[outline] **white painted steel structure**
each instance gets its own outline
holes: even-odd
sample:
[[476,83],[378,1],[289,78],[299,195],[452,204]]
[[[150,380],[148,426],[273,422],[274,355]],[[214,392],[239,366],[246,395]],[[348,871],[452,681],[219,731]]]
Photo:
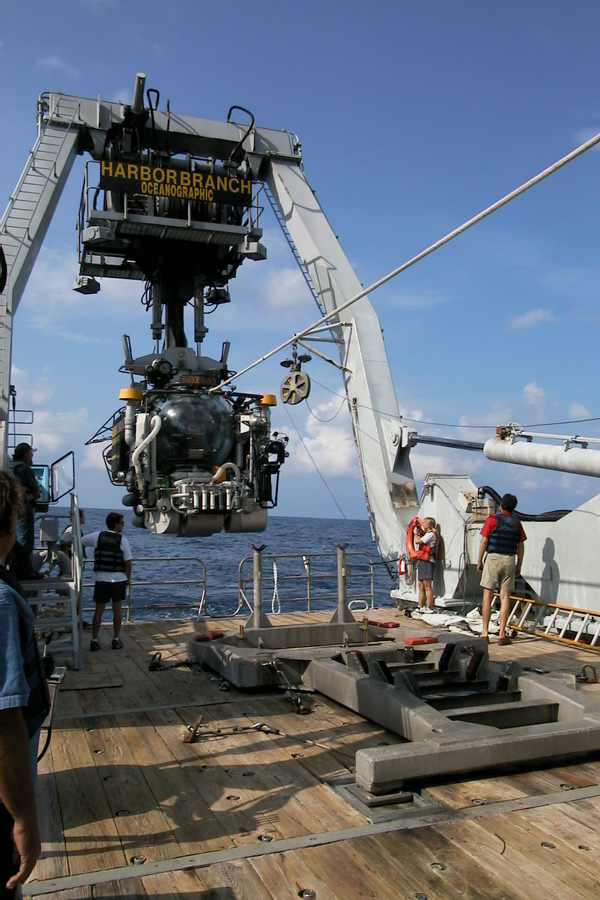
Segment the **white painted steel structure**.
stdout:
[[[329,315],[363,290],[342,250],[302,170],[299,140],[293,133],[181,116],[154,111],[152,118],[153,132],[167,134],[170,153],[231,161],[235,157],[256,182],[265,182],[296,249],[296,256],[312,282],[318,305]],[[123,104],[55,94],[40,97],[38,139],[0,226],[0,236],[7,258],[8,282],[1,311],[2,339],[0,350],[0,445],[6,467],[7,420],[13,316],[76,155],[86,152],[95,160],[101,160],[110,128],[122,123],[128,109]],[[345,384],[373,533],[384,559],[396,559],[408,523],[418,504],[408,453],[400,447],[397,404],[378,318],[369,300],[364,297],[344,311],[343,322],[333,319],[331,326],[337,340],[344,371]]]

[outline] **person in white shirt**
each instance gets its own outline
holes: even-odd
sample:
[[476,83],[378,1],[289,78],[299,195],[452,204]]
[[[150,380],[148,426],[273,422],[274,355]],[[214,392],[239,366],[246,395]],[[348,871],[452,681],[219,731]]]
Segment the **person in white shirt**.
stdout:
[[90,651],[97,651],[101,649],[99,638],[100,627],[105,607],[108,602],[112,602],[113,612],[113,630],[112,649],[121,649],[123,645],[120,636],[122,617],[122,603],[126,596],[126,592],[131,580],[132,556],[129,541],[122,535],[124,520],[120,513],[110,512],[106,518],[107,531],[95,532],[84,537],[82,541],[84,547],[94,548],[94,567],[95,577],[94,596],[95,610],[92,623],[92,638],[90,644]]

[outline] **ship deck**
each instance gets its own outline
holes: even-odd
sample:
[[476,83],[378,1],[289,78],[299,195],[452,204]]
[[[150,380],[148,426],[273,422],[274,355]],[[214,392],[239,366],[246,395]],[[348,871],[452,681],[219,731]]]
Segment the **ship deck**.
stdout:
[[[463,776],[421,786],[422,809],[391,807],[373,810],[371,822],[340,788],[350,779],[357,749],[401,739],[318,694],[309,698],[311,713],[299,716],[283,691],[246,693],[222,689],[221,678],[196,668],[169,665],[186,659],[186,642],[194,627],[194,622],[155,621],[123,626],[123,651],[85,652],[82,671],[68,671],[57,699],[51,744],[40,765],[39,792],[44,852],[25,890],[25,895],[68,900],[106,897],[247,900],[398,898],[577,900],[599,897],[600,756],[550,767]],[[592,653],[522,637],[509,647],[489,646],[492,660],[516,659],[524,666],[577,673],[597,659]],[[182,739],[201,714],[198,740],[187,744]],[[164,668],[149,672],[149,662],[160,651]],[[423,633],[424,624],[402,618],[402,626]],[[305,615],[279,616],[281,623],[306,621]],[[262,721],[280,734],[249,729]],[[384,610],[381,619],[400,618],[400,612]],[[598,684],[585,684],[577,690],[600,691]],[[110,648],[107,626],[100,638]]]

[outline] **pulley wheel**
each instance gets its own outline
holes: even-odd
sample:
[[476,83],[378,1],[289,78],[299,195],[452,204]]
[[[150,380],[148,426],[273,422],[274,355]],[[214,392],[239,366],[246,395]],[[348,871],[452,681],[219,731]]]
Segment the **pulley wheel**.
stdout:
[[299,370],[292,371],[283,379],[280,390],[280,396],[283,403],[294,405],[298,404],[307,398],[310,393],[311,384],[309,376],[305,373]]

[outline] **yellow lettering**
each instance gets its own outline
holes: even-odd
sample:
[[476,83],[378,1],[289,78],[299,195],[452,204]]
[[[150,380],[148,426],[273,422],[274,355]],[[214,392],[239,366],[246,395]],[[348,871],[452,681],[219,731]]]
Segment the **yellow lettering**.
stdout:
[[146,166],[140,166],[140,179],[143,181],[149,181],[151,178],[151,172],[150,167]]
[[229,183],[229,189],[231,193],[238,193],[239,191],[239,180],[236,178],[230,178]]
[[217,180],[216,189],[220,191],[227,191],[227,176],[217,176]]
[[206,178],[204,185],[205,188],[210,189],[208,188],[214,189],[215,185],[214,179],[212,175],[208,174]]
[[101,168],[100,173],[101,177],[104,176],[112,177],[113,171],[113,163],[103,160],[101,162]]
[[160,184],[164,182],[165,178],[165,173],[163,169],[159,168],[154,168],[152,171],[152,176],[154,181]]
[[252,193],[251,181],[240,181],[240,191],[242,194],[247,193],[250,197]]
[[128,164],[127,169],[127,179],[138,180],[138,166],[133,164]]
[[203,179],[202,173],[196,172],[192,172],[192,182],[194,187],[201,188]]
[[124,178],[126,177],[124,165],[121,163],[117,163],[114,174],[115,179],[116,178]]
[[177,179],[177,171],[174,169],[166,169],[166,184],[175,184]]
[[189,186],[191,181],[191,173],[183,171],[179,172],[180,178],[180,184],[185,186]]
[[206,189],[205,192],[207,201],[212,203],[213,199],[213,190]]

